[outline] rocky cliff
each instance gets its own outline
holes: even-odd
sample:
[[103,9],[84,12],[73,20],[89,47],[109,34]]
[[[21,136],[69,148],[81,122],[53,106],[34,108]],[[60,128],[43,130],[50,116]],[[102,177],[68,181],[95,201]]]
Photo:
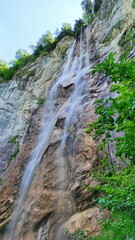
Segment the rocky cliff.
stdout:
[[[85,29],[79,41],[75,43],[73,39],[66,37],[59,43],[54,51],[48,56],[39,58],[34,62],[29,64],[22,69],[14,76],[13,80],[7,83],[0,84],[0,129],[1,135],[0,144],[0,164],[1,182],[0,203],[1,207],[0,218],[1,239],[3,239],[3,232],[5,227],[11,218],[13,212],[19,203],[21,193],[19,190],[21,185],[22,179],[27,183],[28,179],[27,173],[24,180],[23,176],[29,166],[29,162],[33,159],[32,154],[33,150],[44,139],[44,135],[48,136],[47,142],[43,143],[38,156],[40,159],[38,166],[35,166],[28,189],[24,189],[25,194],[23,201],[18,210],[19,214],[14,227],[15,234],[14,239],[40,240],[67,239],[66,229],[70,229],[71,232],[75,232],[79,228],[88,230],[88,234],[92,236],[98,234],[100,229],[98,224],[98,220],[105,216],[106,212],[100,212],[98,208],[93,205],[94,194],[83,189],[83,184],[88,183],[91,187],[97,183],[89,177],[89,171],[99,164],[101,156],[97,144],[93,141],[91,136],[85,134],[88,123],[95,119],[93,104],[96,98],[108,95],[108,87],[109,83],[103,75],[92,76],[91,71],[92,66],[105,58],[110,51],[116,52],[118,57],[125,52],[124,46],[127,44],[126,39],[129,30],[134,31],[134,24],[135,12],[131,6],[132,0],[103,0],[97,17],[90,26]],[[51,129],[46,123],[51,124],[51,118],[47,118],[50,113],[54,118]],[[52,96],[49,95],[53,85],[57,90],[52,92]],[[130,45],[131,45],[130,52],[133,53],[133,45],[131,40]],[[51,111],[52,102],[55,100],[54,106]],[[50,130],[50,135],[48,135],[46,128]],[[9,236],[5,239],[12,239],[14,238]],[[45,100],[45,106],[41,105]],[[47,99],[52,99],[49,103]],[[36,149],[33,155],[36,155]],[[44,130],[44,134],[40,132]]]

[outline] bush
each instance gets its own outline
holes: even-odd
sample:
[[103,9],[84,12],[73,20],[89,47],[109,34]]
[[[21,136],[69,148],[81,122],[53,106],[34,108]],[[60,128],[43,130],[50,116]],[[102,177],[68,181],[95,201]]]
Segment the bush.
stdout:
[[[94,240],[122,240],[134,240],[135,232],[134,224],[135,226],[135,145],[134,147],[135,139],[135,60],[133,59],[127,61],[127,59],[121,59],[118,63],[115,61],[114,54],[111,53],[103,63],[99,64],[93,69],[93,73],[105,73],[107,77],[109,77],[111,82],[110,91],[114,93],[115,98],[108,97],[108,99],[101,99],[96,102],[96,114],[98,114],[97,121],[93,122],[86,131],[88,133],[93,132],[94,139],[101,140],[100,149],[106,154],[106,158],[102,159],[100,167],[98,171],[92,173],[93,177],[97,179],[99,184],[92,188],[85,186],[92,191],[96,191],[98,196],[94,203],[99,205],[101,210],[103,209],[107,209],[112,212],[112,217],[102,222],[102,231],[99,237],[91,238]],[[115,141],[116,145],[116,150],[115,155],[119,160],[124,162],[125,167],[121,167],[121,162],[114,168],[114,163],[110,161],[109,152],[106,151],[108,144]],[[112,131],[120,133],[118,137],[112,138]]]
[[[116,155],[122,160],[128,159],[131,164],[135,164],[135,145],[134,147],[135,139],[135,61],[131,60],[127,61],[126,59],[121,59],[119,63],[115,63],[114,54],[109,54],[108,58],[102,64],[98,64],[93,70],[93,73],[99,72],[100,73],[105,72],[106,76],[110,77],[111,83],[110,91],[115,93],[116,97],[114,98],[111,97],[107,99],[101,99],[96,102],[96,112],[99,116],[96,122],[90,124],[89,131],[95,130],[94,137],[95,139],[99,139],[99,137],[103,136],[102,147],[107,146],[108,142],[115,141],[116,145]],[[123,134],[118,137],[111,139],[111,133],[113,131],[119,133],[123,132]]]

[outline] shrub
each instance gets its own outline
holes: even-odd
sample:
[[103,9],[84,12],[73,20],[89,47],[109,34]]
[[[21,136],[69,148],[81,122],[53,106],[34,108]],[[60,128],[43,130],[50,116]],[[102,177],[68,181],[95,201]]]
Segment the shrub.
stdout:
[[[89,133],[93,131],[93,136],[95,140],[103,139],[100,145],[100,149],[105,152],[109,143],[114,142],[116,143],[116,150],[115,155],[120,161],[124,161],[124,167],[120,167],[121,164],[113,168],[113,162],[110,163],[109,153],[106,154],[106,158],[102,159],[100,167],[96,172],[92,171],[92,176],[98,180],[99,184],[95,187],[91,188],[86,185],[89,191],[96,191],[98,196],[95,200],[95,204],[99,205],[101,210],[103,209],[107,209],[112,212],[112,217],[102,222],[102,229],[101,234],[97,237],[91,239],[96,240],[122,240],[134,240],[135,232],[134,223],[135,225],[135,152],[135,145],[134,147],[135,139],[135,60],[131,59],[127,61],[127,59],[121,59],[118,63],[115,61],[114,54],[111,53],[103,63],[99,64],[93,69],[93,73],[105,73],[107,77],[109,77],[111,82],[110,91],[115,94],[113,98],[109,97],[106,99],[101,99],[96,102],[96,114],[98,114],[97,120],[90,125],[86,132]],[[112,131],[120,133],[118,137],[112,138]]]

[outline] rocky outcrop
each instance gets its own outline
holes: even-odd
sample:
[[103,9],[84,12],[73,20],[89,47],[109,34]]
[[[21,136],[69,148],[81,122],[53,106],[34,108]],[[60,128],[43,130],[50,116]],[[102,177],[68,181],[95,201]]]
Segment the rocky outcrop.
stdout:
[[[74,99],[70,102],[70,97],[73,93],[75,86],[74,80],[77,75],[65,75],[65,81],[58,85],[57,98],[56,104],[57,114],[56,122],[47,147],[40,163],[34,174],[23,208],[23,212],[17,226],[19,234],[19,239],[36,240],[57,240],[70,239],[70,236],[66,235],[66,228],[73,232],[80,228],[86,230],[89,235],[92,236],[99,234],[100,228],[97,222],[108,213],[99,211],[98,207],[95,207],[93,203],[96,193],[82,189],[85,182],[90,186],[97,185],[96,181],[91,178],[89,174],[90,169],[95,168],[99,165],[101,156],[97,144],[93,141],[92,136],[86,135],[85,131],[87,124],[95,119],[93,104],[95,100],[101,96],[108,94],[109,83],[103,74],[93,77],[90,68],[82,78],[87,84],[87,93],[83,97],[76,122],[68,128],[68,135],[64,150],[64,156],[61,155],[61,144],[65,123],[69,113],[69,106],[79,99]],[[0,227],[2,228],[6,225],[10,218],[18,198],[21,179],[33,148],[35,147],[40,130],[46,118],[42,119],[43,114],[46,109],[42,106],[38,106],[37,101],[40,97],[46,98],[53,82],[58,79],[63,68],[63,57],[68,47],[73,43],[72,39],[66,38],[58,45],[52,54],[46,57],[37,59],[37,61],[30,64],[17,73],[13,80],[5,85],[1,83],[1,110],[3,114],[0,119],[2,128],[1,148],[1,169],[8,165],[2,175],[1,194],[0,203],[1,207],[0,218]],[[110,51],[116,51],[119,57],[121,46],[118,44],[126,29],[133,25],[134,12],[131,6],[131,1],[103,0],[99,15],[89,27],[85,30],[83,38],[86,46],[85,38],[87,34],[88,42],[87,50],[91,66],[104,59]],[[14,159],[7,164],[7,160],[18,146],[19,141],[19,149]],[[78,42],[74,54],[78,55],[79,44]],[[60,161],[64,157],[64,162]],[[7,122],[8,117],[11,120]]]
[[66,61],[65,54],[69,46],[72,44],[73,40],[67,37],[60,45],[59,43],[53,53],[48,56],[39,58],[35,61],[28,64],[17,73],[12,80],[7,83],[0,84],[0,136],[1,134],[0,143],[0,174],[7,164],[7,158],[10,162],[10,157],[16,150],[15,146],[16,142],[22,143],[26,133],[30,124],[30,120],[31,116],[36,109],[46,100],[49,90],[53,82],[61,71],[64,61]]
[[101,7],[99,11],[98,19],[95,19],[89,29],[90,34],[93,32],[91,41],[92,41],[94,45],[94,50],[95,48],[98,53],[97,58],[99,53],[100,58],[104,58],[108,52],[115,52],[117,57],[118,56],[119,56],[121,52],[121,48],[119,44],[120,39],[123,38],[123,33],[131,27],[134,23],[135,15],[135,11],[132,7],[132,1],[130,0],[103,0],[102,3]]

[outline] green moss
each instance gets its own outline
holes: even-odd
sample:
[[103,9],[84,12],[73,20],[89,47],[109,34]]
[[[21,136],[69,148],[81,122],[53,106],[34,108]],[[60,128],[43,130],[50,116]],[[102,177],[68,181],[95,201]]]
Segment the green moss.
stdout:
[[135,0],[133,0],[132,3],[132,8],[135,8]]
[[8,164],[9,163],[16,158],[17,155],[19,151],[19,143],[18,143],[15,150],[11,155],[8,160]]
[[17,135],[13,137],[7,142],[10,144],[16,143],[17,139],[18,139],[18,135]]
[[41,97],[37,98],[37,104],[40,106],[44,105],[46,99],[44,98],[46,97]]

